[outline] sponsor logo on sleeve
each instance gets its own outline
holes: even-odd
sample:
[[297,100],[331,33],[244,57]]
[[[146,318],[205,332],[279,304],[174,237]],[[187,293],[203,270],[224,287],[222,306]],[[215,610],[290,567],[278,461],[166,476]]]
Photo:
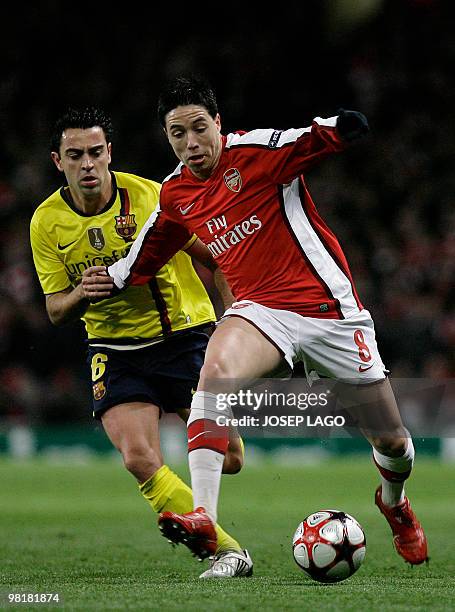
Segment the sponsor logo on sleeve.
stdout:
[[282,131],[283,130],[275,130],[272,134],[268,143],[268,148],[271,149],[276,148],[278,144]]

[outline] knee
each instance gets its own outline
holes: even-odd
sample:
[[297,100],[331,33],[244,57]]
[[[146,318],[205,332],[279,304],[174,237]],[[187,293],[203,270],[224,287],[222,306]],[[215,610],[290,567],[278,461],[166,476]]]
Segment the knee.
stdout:
[[397,457],[401,456],[405,454],[408,446],[407,438],[403,437],[387,436],[380,436],[376,437],[373,437],[371,441],[375,449],[380,453],[386,456],[393,457]]
[[232,374],[231,369],[227,360],[221,355],[214,360],[211,360],[205,363],[202,367],[200,373],[200,384],[205,385],[209,384],[210,386],[210,381],[218,381],[216,380],[231,378]]
[[138,446],[133,446],[126,449],[122,450],[123,461],[126,469],[141,482],[143,482],[152,476],[162,465],[162,460],[160,455],[155,450],[150,447]]

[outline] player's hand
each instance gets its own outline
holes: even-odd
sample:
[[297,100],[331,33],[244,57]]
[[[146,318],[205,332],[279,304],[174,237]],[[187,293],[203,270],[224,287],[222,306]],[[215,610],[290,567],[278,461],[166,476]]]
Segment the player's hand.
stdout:
[[369,127],[367,119],[361,112],[343,109],[339,109],[337,118],[336,127],[341,138],[347,142],[351,142],[362,137],[369,132]]
[[93,266],[84,271],[81,282],[82,290],[84,297],[88,299],[91,303],[94,303],[104,299],[112,297],[114,286],[114,279],[108,275],[105,266]]

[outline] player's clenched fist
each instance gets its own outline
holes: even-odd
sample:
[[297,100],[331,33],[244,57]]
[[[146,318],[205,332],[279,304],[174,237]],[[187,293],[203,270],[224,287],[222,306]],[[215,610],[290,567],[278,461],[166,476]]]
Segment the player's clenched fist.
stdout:
[[114,285],[113,279],[108,275],[104,266],[93,266],[84,271],[81,283],[84,296],[86,298],[91,302],[95,302],[112,296]]

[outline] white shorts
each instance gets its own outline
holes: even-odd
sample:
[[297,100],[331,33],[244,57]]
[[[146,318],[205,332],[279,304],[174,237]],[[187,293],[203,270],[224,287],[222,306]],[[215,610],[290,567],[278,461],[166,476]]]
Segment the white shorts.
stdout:
[[272,309],[247,300],[243,300],[234,304],[224,313],[223,318],[230,316],[237,316],[249,321],[278,348],[291,368],[298,362],[303,362],[307,378],[309,383],[320,377],[327,377],[349,383],[361,384],[383,380],[388,373],[383,363],[377,347],[373,320],[368,310],[363,310],[346,319],[327,319],[307,317],[285,310]]

